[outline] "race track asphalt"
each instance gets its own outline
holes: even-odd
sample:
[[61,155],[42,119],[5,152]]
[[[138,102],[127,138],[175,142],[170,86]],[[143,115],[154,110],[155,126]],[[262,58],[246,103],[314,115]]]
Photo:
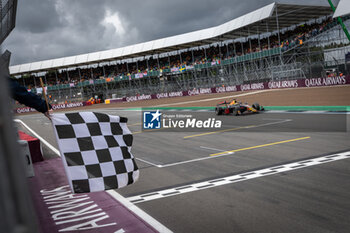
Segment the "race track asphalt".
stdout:
[[[116,109],[98,109],[99,112],[129,117],[129,129],[134,132],[134,143],[132,151],[140,168],[140,180],[135,184],[117,191],[131,201],[145,194],[159,193],[164,190],[195,185],[202,182],[221,179],[238,174],[247,174],[258,170],[286,165],[297,161],[312,160],[329,155],[350,151],[350,134],[347,130],[350,115],[342,114],[266,113],[239,117],[225,116],[233,125],[227,125],[224,132],[169,132],[163,131],[145,132],[141,130],[141,113],[137,111],[123,111]],[[296,169],[220,185],[215,185],[201,189],[196,189],[186,192],[180,191],[176,194],[137,203],[135,204],[174,232],[311,232],[350,232],[350,223],[347,219],[350,215],[350,157],[343,159]],[[40,114],[16,116],[52,145],[57,148],[50,122]],[[48,158],[57,156],[44,145],[44,156]]]

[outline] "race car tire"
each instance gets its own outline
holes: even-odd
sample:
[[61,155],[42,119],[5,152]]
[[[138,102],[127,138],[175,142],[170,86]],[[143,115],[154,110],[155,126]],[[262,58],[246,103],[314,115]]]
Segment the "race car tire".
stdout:
[[221,108],[215,108],[215,114],[218,115],[222,115],[223,111]]
[[252,106],[253,108],[259,111],[260,110],[260,106],[259,103],[254,103]]

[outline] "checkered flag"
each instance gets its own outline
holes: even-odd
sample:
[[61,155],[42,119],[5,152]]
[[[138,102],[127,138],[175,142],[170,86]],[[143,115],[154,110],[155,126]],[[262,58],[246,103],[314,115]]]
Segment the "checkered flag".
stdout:
[[92,192],[120,188],[124,187],[135,182],[139,176],[139,171],[134,158],[131,152],[131,148],[133,137],[127,126],[127,118],[92,112],[80,112],[78,113],[54,114],[51,117],[60,151],[70,186],[74,193]]

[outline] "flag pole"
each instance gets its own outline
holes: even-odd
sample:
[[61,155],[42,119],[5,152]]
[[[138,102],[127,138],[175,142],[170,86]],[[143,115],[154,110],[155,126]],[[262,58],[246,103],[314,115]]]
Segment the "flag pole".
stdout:
[[49,110],[49,106],[48,99],[47,98],[45,89],[43,81],[41,77],[40,76],[40,80],[41,86],[43,90],[43,94],[46,102],[47,110],[48,112]]

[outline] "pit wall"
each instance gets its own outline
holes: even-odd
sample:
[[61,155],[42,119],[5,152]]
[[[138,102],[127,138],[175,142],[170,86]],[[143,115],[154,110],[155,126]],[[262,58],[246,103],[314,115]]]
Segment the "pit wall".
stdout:
[[[147,95],[143,95],[133,96],[115,99],[108,99],[104,102],[108,104],[120,102],[131,102],[145,100],[168,98],[187,96],[192,96],[196,95],[217,93],[236,92],[242,91],[263,90],[273,89],[296,88],[306,88],[328,86],[350,85],[350,75],[348,76],[340,76],[323,78],[319,78],[301,79],[295,80],[275,81],[246,84],[230,86],[226,86],[210,88],[202,88],[184,91],[173,92],[165,93],[160,93]],[[74,102],[76,103],[62,104],[52,104],[53,110],[60,109],[66,109],[76,107],[82,107],[90,104],[87,102]],[[19,113],[33,112],[37,110],[27,107],[23,108],[18,108],[14,109],[14,113]]]

